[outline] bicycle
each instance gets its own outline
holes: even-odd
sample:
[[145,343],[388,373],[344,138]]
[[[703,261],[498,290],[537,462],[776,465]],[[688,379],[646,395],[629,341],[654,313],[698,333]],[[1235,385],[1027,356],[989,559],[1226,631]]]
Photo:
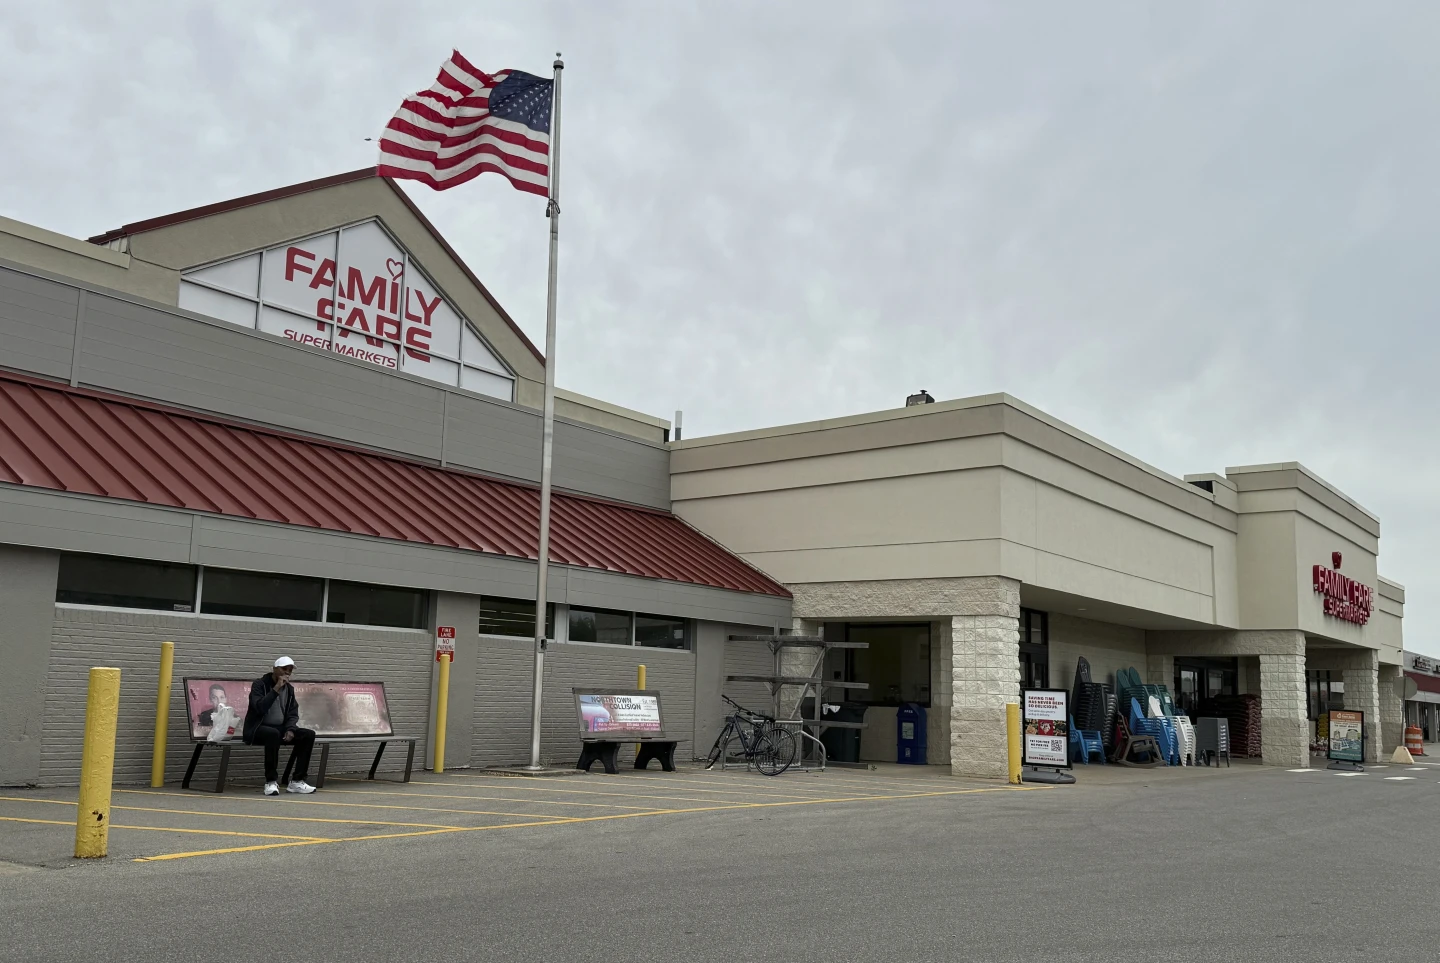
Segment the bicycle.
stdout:
[[739,739],[742,754],[748,765],[752,764],[763,774],[772,776],[781,774],[792,765],[797,755],[797,749],[793,733],[777,724],[775,718],[745,708],[726,696],[721,697],[737,711],[726,717],[726,724],[717,738],[708,756],[705,769],[712,769],[724,756],[732,736]]

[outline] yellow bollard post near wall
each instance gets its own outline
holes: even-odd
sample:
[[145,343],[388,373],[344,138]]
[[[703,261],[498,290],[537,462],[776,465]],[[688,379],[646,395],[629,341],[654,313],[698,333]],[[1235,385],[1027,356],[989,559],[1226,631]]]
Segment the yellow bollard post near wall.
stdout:
[[166,756],[166,745],[168,730],[168,719],[173,672],[174,642],[165,640],[162,644],[156,708],[154,740],[152,754],[151,788],[163,787]]
[[90,669],[76,826],[75,856],[81,858],[105,857],[107,852],[121,669],[107,667],[95,667]]
[[1006,710],[1007,748],[1008,760],[1008,782],[1012,785],[1021,785],[1022,746],[1021,739],[1021,706],[1017,703],[1006,703]]
[[438,656],[439,662],[438,689],[437,700],[433,772],[440,773],[444,771],[445,744],[448,709],[448,695],[451,663],[454,655],[441,652]]
[[[647,686],[646,671],[646,666],[640,663],[637,667],[637,689],[641,690],[645,690]],[[635,743],[635,750],[637,754],[641,751],[642,747],[640,743]]]

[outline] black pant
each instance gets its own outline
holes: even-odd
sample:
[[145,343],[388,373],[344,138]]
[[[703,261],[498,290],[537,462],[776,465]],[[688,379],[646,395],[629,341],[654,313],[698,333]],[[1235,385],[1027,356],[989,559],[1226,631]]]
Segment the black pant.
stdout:
[[[253,743],[264,746],[265,782],[279,782],[278,768],[279,752],[283,742],[283,731],[277,728],[262,725],[254,732]],[[308,767],[313,744],[316,734],[312,729],[297,728],[293,730],[293,755],[294,763],[291,774],[292,781],[305,781],[308,776]]]

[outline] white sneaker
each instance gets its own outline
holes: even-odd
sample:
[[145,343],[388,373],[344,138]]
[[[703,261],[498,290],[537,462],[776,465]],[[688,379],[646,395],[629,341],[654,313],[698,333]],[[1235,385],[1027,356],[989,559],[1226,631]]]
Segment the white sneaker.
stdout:
[[279,794],[278,782],[265,782],[262,792],[266,796],[273,796]]
[[291,780],[287,787],[287,791],[291,793],[307,794],[314,793],[316,789],[303,780]]

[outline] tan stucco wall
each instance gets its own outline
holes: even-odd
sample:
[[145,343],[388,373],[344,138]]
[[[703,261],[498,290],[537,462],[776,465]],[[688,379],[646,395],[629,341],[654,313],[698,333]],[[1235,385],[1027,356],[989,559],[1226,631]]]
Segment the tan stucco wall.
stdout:
[[676,513],[787,584],[999,575],[1034,586],[1206,624],[1234,625],[1237,618],[1234,516],[1205,491],[1135,462],[1005,395],[979,399],[836,421],[684,442],[672,446],[672,497]]

